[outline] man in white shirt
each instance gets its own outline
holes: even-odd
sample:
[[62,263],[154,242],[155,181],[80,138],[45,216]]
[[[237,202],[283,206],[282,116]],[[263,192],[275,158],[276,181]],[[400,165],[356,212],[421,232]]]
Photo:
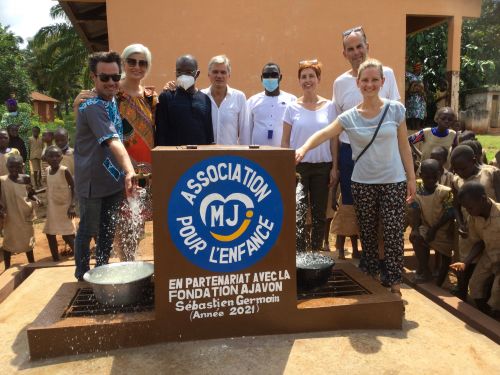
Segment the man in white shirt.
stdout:
[[231,72],[231,67],[229,59],[224,55],[214,56],[209,62],[208,69],[208,76],[211,83],[210,87],[200,90],[204,93],[209,96],[212,104],[211,109],[214,138],[216,144],[227,145],[245,145],[250,144],[250,133],[246,119],[246,95],[241,91],[229,87],[228,82]]
[[297,98],[293,95],[280,90],[279,85],[282,79],[282,75],[278,64],[270,62],[265,65],[262,70],[261,79],[262,84],[265,90],[251,97],[247,102],[248,118],[249,128],[251,136],[251,143],[259,145],[267,145],[280,147],[281,143],[283,126],[283,115],[288,104],[294,102]]
[[[343,55],[350,63],[351,69],[337,77],[333,84],[333,100],[335,104],[338,115],[356,106],[362,102],[363,97],[357,85],[358,68],[367,58],[369,50],[369,43],[367,42],[366,35],[362,27],[355,27],[343,32],[342,38],[343,42]],[[342,196],[342,203],[345,207],[344,210],[353,205],[353,200],[350,186],[353,167],[352,152],[349,139],[346,133],[342,132],[338,138],[334,140],[334,149],[338,151],[333,154],[332,180],[335,184],[340,178],[340,185]],[[400,97],[393,70],[391,68],[384,66],[383,71],[385,81],[379,93],[380,97],[393,100],[399,100]],[[343,255],[343,244],[344,238],[341,242],[340,246],[341,258]],[[359,257],[358,251],[353,251],[353,257]],[[342,217],[336,218],[333,221],[342,221]],[[382,249],[380,253],[380,258],[383,258]]]

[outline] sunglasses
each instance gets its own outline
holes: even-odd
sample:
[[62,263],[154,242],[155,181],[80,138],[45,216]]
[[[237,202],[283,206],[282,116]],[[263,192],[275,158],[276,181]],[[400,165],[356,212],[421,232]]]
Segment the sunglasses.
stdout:
[[318,60],[317,59],[313,59],[311,60],[304,60],[299,62],[299,66],[308,65],[316,65],[318,64]]
[[347,30],[342,33],[342,35],[344,38],[348,36],[352,33],[357,32],[362,32],[363,36],[365,36],[365,34],[362,26],[358,26]]
[[100,81],[103,82],[107,82],[111,79],[113,82],[117,82],[120,81],[121,77],[121,74],[98,74],[97,77],[99,77]]
[[139,60],[132,58],[127,58],[126,61],[127,65],[131,66],[129,67],[134,67],[138,65],[139,65],[140,68],[147,68],[148,66],[148,62],[145,60]]

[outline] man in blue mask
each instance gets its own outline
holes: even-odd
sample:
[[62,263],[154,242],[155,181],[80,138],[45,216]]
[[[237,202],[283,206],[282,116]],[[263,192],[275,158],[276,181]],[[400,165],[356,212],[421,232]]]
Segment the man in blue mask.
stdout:
[[268,145],[280,147],[281,143],[283,123],[283,116],[286,106],[297,99],[294,95],[281,91],[279,86],[282,79],[280,68],[277,63],[269,62],[262,68],[261,81],[264,88],[264,91],[255,95],[248,99],[247,104],[247,108],[249,120],[249,126],[251,134],[251,143],[259,145]]
[[156,110],[156,115],[155,120],[156,124],[155,139],[155,145],[160,146],[201,145],[212,144],[214,141],[211,110],[211,101],[209,97],[196,88],[195,82],[200,73],[197,60],[191,55],[183,55],[176,60],[176,90],[165,90],[159,97],[159,101]]

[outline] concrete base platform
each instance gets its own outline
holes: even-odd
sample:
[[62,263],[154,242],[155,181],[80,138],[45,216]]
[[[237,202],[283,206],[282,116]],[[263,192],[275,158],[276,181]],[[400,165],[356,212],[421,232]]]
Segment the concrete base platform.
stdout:
[[[211,330],[204,330],[194,325],[178,332],[177,328],[165,324],[165,320],[155,320],[155,311],[133,313],[100,315],[85,317],[70,317],[62,318],[63,313],[79,288],[89,285],[85,283],[63,283],[27,331],[31,359],[40,359],[79,353],[99,352],[128,347],[148,345],[166,341],[183,341],[201,338],[208,339],[228,336],[228,332],[234,336],[289,333],[294,332],[306,332],[345,329],[401,329],[403,317],[403,302],[400,297],[389,292],[371,278],[363,274],[355,267],[348,263],[337,264],[336,269],[341,270],[367,290],[369,294],[340,297],[317,298],[298,301],[297,308],[289,313],[286,320],[280,319],[280,323],[276,324],[254,320],[238,330],[216,329],[213,325]],[[46,269],[37,271],[25,282],[25,287],[33,287],[41,282],[44,274],[55,270]]]

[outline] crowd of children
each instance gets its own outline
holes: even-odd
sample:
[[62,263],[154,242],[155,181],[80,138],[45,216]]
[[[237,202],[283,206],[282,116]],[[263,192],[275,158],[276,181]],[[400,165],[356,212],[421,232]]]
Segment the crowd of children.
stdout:
[[[74,171],[73,151],[69,146],[69,139],[67,129],[60,128],[53,132],[45,132],[40,136],[40,129],[37,125],[32,128],[32,136],[27,140],[28,148],[18,134],[18,126],[12,123],[5,129],[0,129],[0,227],[3,238],[3,243],[1,248],[6,270],[11,264],[11,254],[25,252],[30,263],[34,262],[34,218],[35,206],[45,205],[46,211],[46,218],[43,231],[46,235],[53,261],[58,261],[60,257],[56,236],[61,234],[69,249],[61,255],[69,255],[73,254],[75,236],[75,226],[73,220],[76,216],[73,175]],[[25,165],[29,160],[29,168]],[[31,176],[25,172],[31,171]]]
[[[448,129],[457,121],[455,113],[448,106],[439,109],[436,115],[437,127],[425,129],[408,138],[415,151],[414,155],[421,156],[416,165],[419,175],[416,199],[410,206],[411,241],[418,263],[414,282],[429,282],[434,275],[437,285],[441,286],[447,277],[449,268],[457,274],[457,284],[453,293],[465,301],[468,296],[473,299],[480,310],[498,317],[500,309],[500,264],[499,259],[500,241],[491,240],[500,234],[500,218],[497,219],[500,196],[500,171],[496,166],[486,164],[486,158],[480,142],[476,140],[474,132]],[[434,273],[429,268],[429,257],[431,248],[435,253]],[[424,143],[419,151],[415,146],[420,142]]]

